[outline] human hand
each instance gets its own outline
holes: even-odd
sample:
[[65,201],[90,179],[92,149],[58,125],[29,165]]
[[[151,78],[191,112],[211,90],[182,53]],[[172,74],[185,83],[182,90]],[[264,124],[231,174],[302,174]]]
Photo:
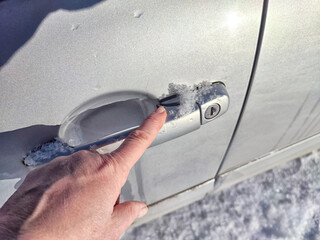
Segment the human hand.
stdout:
[[22,184],[3,206],[0,210],[0,239],[118,239],[121,235],[133,222],[137,218],[141,217],[147,213],[147,206],[141,202],[130,201],[119,204],[116,203],[122,187],[125,183],[130,170],[153,141],[166,119],[166,113],[164,108],[160,107],[146,119],[140,127],[129,135],[120,147],[112,153],[101,155],[94,151],[80,151],[69,156],[56,158],[51,162],[36,169],[29,173]]

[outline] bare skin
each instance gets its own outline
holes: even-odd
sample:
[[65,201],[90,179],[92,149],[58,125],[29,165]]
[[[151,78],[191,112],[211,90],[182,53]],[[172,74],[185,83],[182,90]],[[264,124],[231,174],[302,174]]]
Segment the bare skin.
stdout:
[[163,107],[160,107],[146,119],[139,129],[130,134],[121,146],[112,153],[101,155],[94,151],[80,151],[69,156],[56,158],[49,163],[34,170],[28,174],[24,182],[3,206],[0,210],[0,239],[118,239],[121,235],[133,222],[137,218],[144,216],[148,209],[144,203],[132,201],[117,204],[117,200],[121,190],[126,181],[130,170],[143,154],[154,139],[166,120],[166,113]]

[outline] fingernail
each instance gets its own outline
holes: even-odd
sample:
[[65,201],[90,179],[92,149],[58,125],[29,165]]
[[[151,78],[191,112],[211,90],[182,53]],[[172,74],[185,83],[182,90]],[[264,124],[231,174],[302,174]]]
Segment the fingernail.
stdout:
[[157,108],[156,113],[162,113],[166,110],[165,109],[163,106],[159,106],[161,107]]
[[147,214],[148,210],[148,207],[143,207],[140,211],[138,217],[139,218],[140,218]]

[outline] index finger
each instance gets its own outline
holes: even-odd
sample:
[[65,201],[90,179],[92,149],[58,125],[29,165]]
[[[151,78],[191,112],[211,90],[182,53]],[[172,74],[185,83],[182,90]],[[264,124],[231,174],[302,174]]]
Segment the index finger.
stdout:
[[157,135],[159,131],[165,122],[167,115],[166,111],[164,107],[161,106],[151,114],[148,117],[137,130],[133,131],[125,140],[118,149],[112,152],[111,154],[114,158],[121,166],[126,168],[129,172],[130,170],[143,154],[145,151],[151,144]]

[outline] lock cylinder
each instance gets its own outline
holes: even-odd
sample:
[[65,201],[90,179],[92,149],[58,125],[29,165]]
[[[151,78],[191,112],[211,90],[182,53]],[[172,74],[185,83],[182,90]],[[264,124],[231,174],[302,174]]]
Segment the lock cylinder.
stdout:
[[201,115],[201,123],[202,125],[212,121],[213,120],[224,114],[228,109],[229,105],[229,96],[226,89],[225,85],[221,82],[215,82],[210,84],[211,85],[207,84],[203,88],[199,87],[198,92],[199,97],[198,97],[196,101],[200,109]]

